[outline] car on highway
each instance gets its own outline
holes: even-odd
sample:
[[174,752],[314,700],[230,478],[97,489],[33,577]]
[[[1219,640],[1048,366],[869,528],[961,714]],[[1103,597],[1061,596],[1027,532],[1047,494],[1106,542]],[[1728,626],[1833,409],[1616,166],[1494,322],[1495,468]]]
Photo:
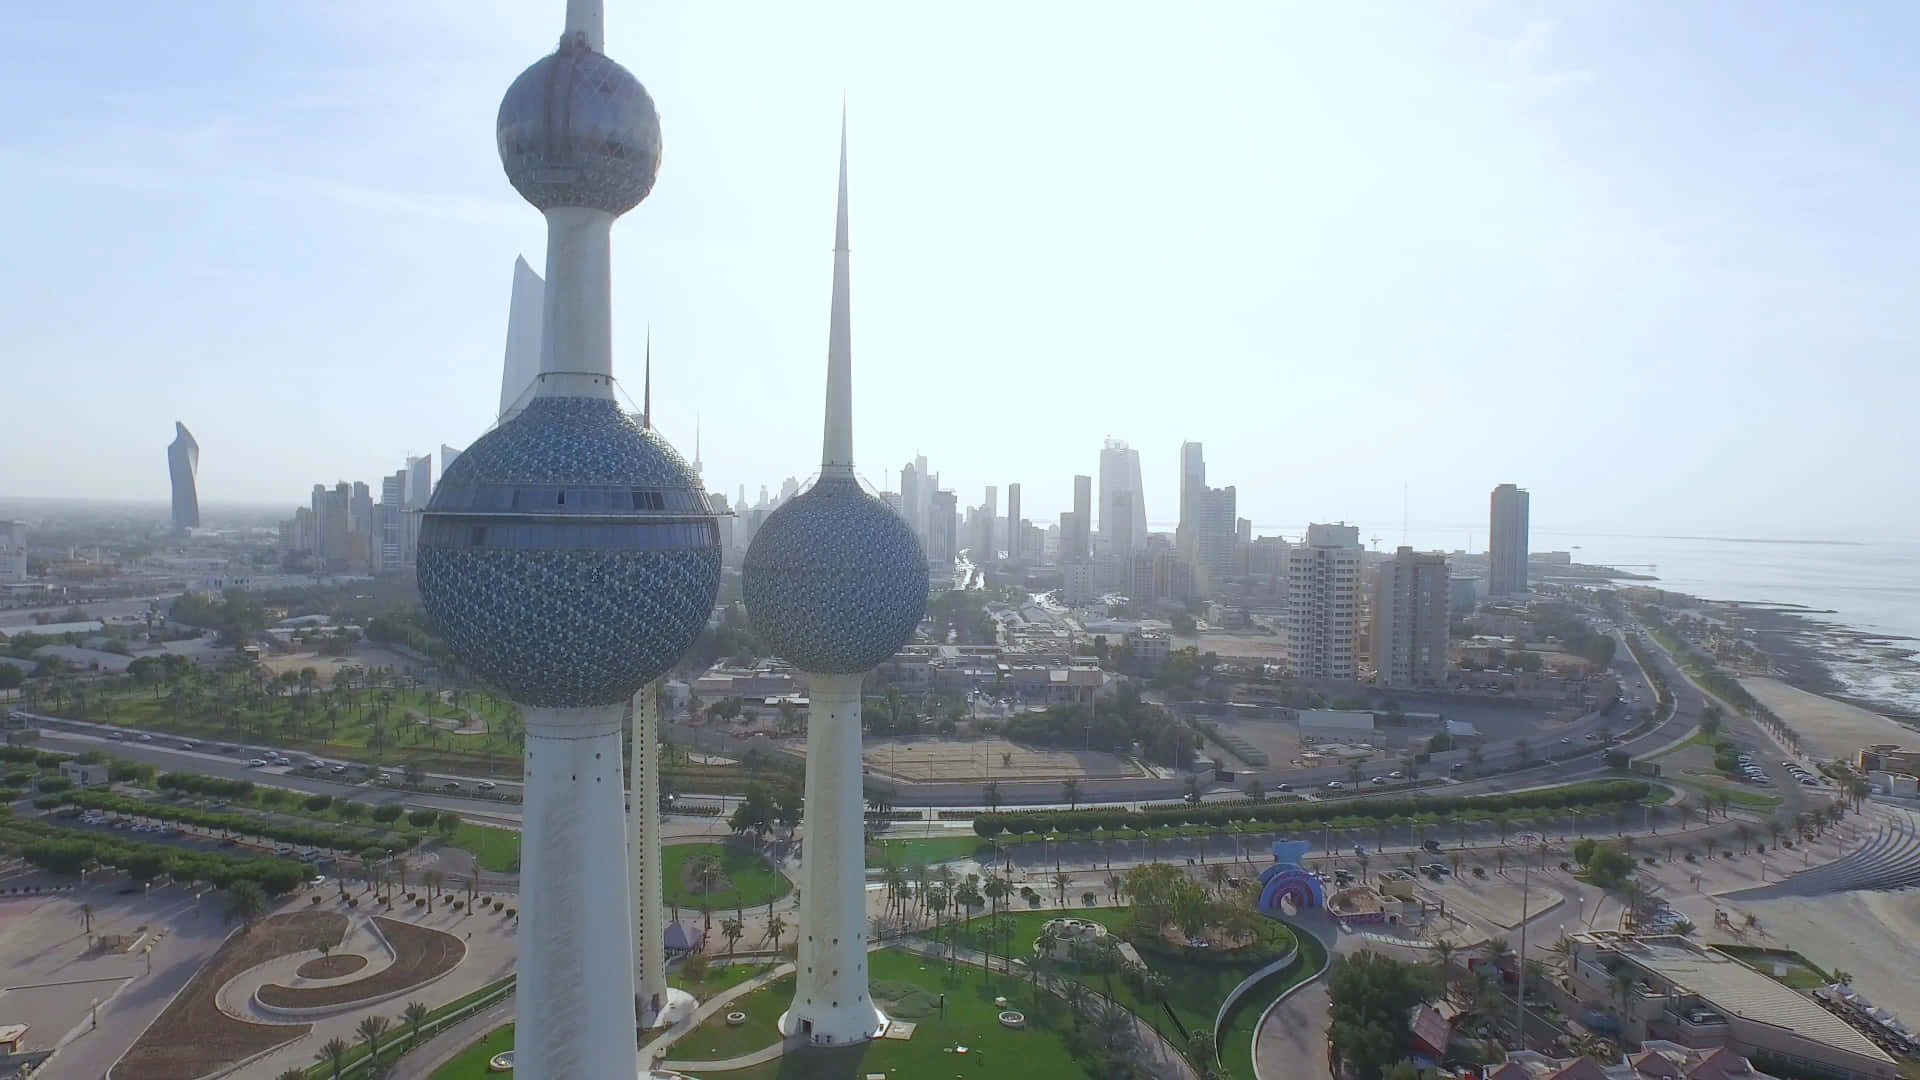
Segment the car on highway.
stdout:
[[458,781],[448,780],[441,785],[442,790],[453,791],[460,790],[461,786]]
[[153,738],[150,734],[142,733],[137,736],[137,741],[144,742],[152,742]]
[[1389,778],[1396,780],[1405,779],[1404,771],[1396,770],[1389,774]]
[[1571,744],[1572,741],[1570,737],[1563,737],[1558,740],[1562,744]]
[[1282,782],[1275,785],[1274,790],[1280,792],[1290,792],[1294,789],[1290,783]]
[[248,767],[253,768],[265,768],[268,764],[266,759],[256,757],[247,762]]
[[1387,777],[1377,775],[1370,778],[1369,783],[1375,786],[1384,786],[1387,782]]
[[116,741],[124,741],[128,738],[126,732],[114,730],[116,731],[110,731],[108,735],[109,739]]
[[1465,768],[1466,762],[1456,761],[1450,767],[1450,772],[1457,773],[1462,772]]
[[335,764],[330,767],[328,771],[335,775],[339,775],[343,774],[347,771],[347,767],[343,764]]
[[183,750],[196,750],[196,744],[191,741],[184,741],[180,743],[179,748]]
[[1328,790],[1343,790],[1345,786],[1341,781],[1335,780],[1326,782],[1325,787]]
[[483,791],[490,791],[495,789],[497,785],[492,781],[483,780],[476,784],[476,789]]

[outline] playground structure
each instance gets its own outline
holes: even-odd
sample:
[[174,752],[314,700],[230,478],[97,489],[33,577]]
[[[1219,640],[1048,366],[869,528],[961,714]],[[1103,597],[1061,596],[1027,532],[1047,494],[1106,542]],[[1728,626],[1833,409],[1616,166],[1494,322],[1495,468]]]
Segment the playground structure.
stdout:
[[1325,892],[1320,879],[1305,868],[1304,860],[1310,844],[1306,841],[1289,841],[1272,842],[1274,864],[1261,871],[1258,879],[1262,886],[1257,909],[1264,914],[1277,917],[1285,913],[1284,905],[1290,905],[1295,912],[1324,907],[1326,902]]

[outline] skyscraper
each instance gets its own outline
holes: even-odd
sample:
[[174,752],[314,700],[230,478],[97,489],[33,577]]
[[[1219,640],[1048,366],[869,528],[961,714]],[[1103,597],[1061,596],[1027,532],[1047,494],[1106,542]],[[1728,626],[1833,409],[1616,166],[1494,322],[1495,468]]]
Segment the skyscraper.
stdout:
[[1093,526],[1092,477],[1077,474],[1073,479],[1073,494],[1074,534],[1071,538],[1069,554],[1062,557],[1063,562],[1088,561],[1091,557],[1091,531]]
[[1298,677],[1352,679],[1358,675],[1355,652],[1360,576],[1363,554],[1357,525],[1309,524],[1304,542],[1288,551],[1287,646],[1289,665]]
[[[1101,450],[1099,473],[1099,488],[1100,500],[1098,530],[1110,548],[1117,533],[1123,532],[1135,542],[1143,540],[1148,533],[1138,451],[1132,449],[1123,441],[1108,439]],[[1127,526],[1123,527],[1117,523],[1114,510],[1115,497],[1123,492],[1127,494],[1130,507]]]
[[935,560],[951,564],[957,555],[957,499],[951,490],[937,490],[931,493],[929,515],[929,546]]
[[817,482],[770,514],[745,557],[742,589],[750,621],[778,655],[808,674],[810,701],[807,741],[801,906],[795,992],[779,1023],[781,1033],[819,1043],[843,1044],[873,1038],[888,1021],[868,995],[860,692],[863,674],[894,655],[909,638],[925,610],[928,590],[927,559],[904,520],[862,489],[853,470],[851,423],[851,367],[846,145],[843,119],[822,465]]
[[602,7],[591,0],[570,1],[560,45],[514,80],[498,109],[497,144],[509,181],[547,219],[547,287],[538,373],[523,407],[468,446],[426,505],[417,558],[422,601],[460,662],[518,703],[526,721],[515,1068],[522,1080],[627,1077],[636,1073],[631,887],[621,763],[623,712],[633,694],[668,669],[703,627],[717,592],[721,558],[714,521],[690,467],[658,434],[635,424],[619,407],[611,376],[610,234],[613,222],[649,194],[659,165],[660,124],[650,96],[632,74],[604,55]]
[[1489,594],[1495,596],[1519,594],[1527,592],[1530,497],[1529,492],[1507,482],[1494,488],[1490,500],[1489,554]]
[[199,448],[197,442],[181,422],[176,422],[176,436],[167,451],[171,483],[171,523],[176,532],[200,526],[196,482]]
[[1023,529],[1021,523],[1021,484],[1011,482],[1008,486],[1008,504],[1006,536],[1006,546],[1009,560],[1019,560],[1022,555]]
[[440,447],[440,471],[444,474],[450,467],[462,452],[444,443]]
[[1392,557],[1380,565],[1372,597],[1371,652],[1381,685],[1392,687],[1434,686],[1445,683],[1448,654],[1449,575],[1445,557],[1438,553],[1417,553],[1409,546],[1400,546]]
[[406,538],[404,497],[406,474],[404,469],[382,479],[382,498],[375,511],[379,529],[378,546],[378,573],[398,573],[408,561],[403,552],[403,545]]
[[[517,256],[513,268],[498,419],[507,419],[512,406],[528,392],[540,370],[546,288],[543,279],[531,269],[523,257]],[[443,456],[442,472],[452,464]]]
[[1197,503],[1198,496],[1206,490],[1206,473],[1202,444],[1195,440],[1181,443],[1180,454],[1180,472],[1179,513],[1176,534],[1176,550],[1181,554],[1200,561],[1195,554],[1197,539],[1194,534],[1195,520],[1200,512]]

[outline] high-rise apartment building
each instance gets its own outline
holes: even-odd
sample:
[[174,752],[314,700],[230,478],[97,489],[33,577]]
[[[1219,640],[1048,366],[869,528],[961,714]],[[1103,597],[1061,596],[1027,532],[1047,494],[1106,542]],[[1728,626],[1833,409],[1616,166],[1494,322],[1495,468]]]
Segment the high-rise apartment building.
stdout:
[[[1108,546],[1112,548],[1116,533],[1123,532],[1136,543],[1148,533],[1138,451],[1132,449],[1123,441],[1109,439],[1105,443],[1100,455],[1098,529]],[[1127,496],[1129,509],[1126,526],[1120,526],[1116,516],[1115,500],[1122,492]]]
[[1379,566],[1373,592],[1371,614],[1371,652],[1381,685],[1397,688],[1445,684],[1448,657],[1449,575],[1444,554],[1415,552],[1410,546],[1400,546],[1393,556]]
[[935,561],[950,563],[954,562],[957,552],[957,498],[951,490],[936,490],[930,493],[929,504],[928,534],[932,542],[929,546],[930,557]]
[[900,469],[900,491],[901,513],[916,536],[921,539],[923,546],[928,546],[928,541],[925,516],[922,510],[921,492],[922,474],[914,462],[908,462]]
[[1521,594],[1527,591],[1529,532],[1529,492],[1509,482],[1494,488],[1490,501],[1489,554],[1489,594],[1495,596]]
[[0,520],[0,582],[21,582],[27,578],[26,541],[26,524],[22,521]]
[[451,468],[454,462],[462,452],[444,443],[440,447],[440,469],[442,476]]
[[176,422],[176,438],[169,446],[167,452],[171,485],[171,522],[177,532],[200,526],[196,483],[199,448],[197,442],[181,422]]
[[1235,487],[1211,488],[1203,485],[1191,493],[1187,531],[1191,552],[1190,560],[1201,573],[1204,594],[1213,595],[1234,573],[1234,560],[1237,537],[1237,495]]
[[1304,542],[1287,551],[1287,642],[1289,665],[1297,676],[1312,678],[1354,679],[1357,675],[1355,645],[1363,554],[1358,527],[1341,524],[1309,524]]
[[375,510],[378,523],[377,558],[377,573],[398,573],[409,560],[403,550],[406,535],[404,498],[406,473],[404,469],[382,479],[382,499]]
[[1006,541],[1008,559],[1016,561],[1021,558],[1025,531],[1022,526],[1021,517],[1021,485],[1017,482],[1008,484],[1008,491]]
[[1123,565],[1132,557],[1137,539],[1144,539],[1144,525],[1137,534],[1134,527],[1135,514],[1133,505],[1134,492],[1122,490],[1113,493],[1110,504],[1112,528],[1106,535],[1110,554]]

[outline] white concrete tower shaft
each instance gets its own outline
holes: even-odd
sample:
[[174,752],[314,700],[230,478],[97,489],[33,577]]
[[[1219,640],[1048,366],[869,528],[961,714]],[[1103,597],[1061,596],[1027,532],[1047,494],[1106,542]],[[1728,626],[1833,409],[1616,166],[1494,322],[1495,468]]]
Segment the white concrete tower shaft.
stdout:
[[627,836],[632,900],[633,965],[640,1027],[662,1026],[692,1011],[696,1004],[691,995],[668,986],[664,941],[666,925],[663,911],[659,763],[659,703],[661,684],[657,679],[643,687],[633,698],[631,738],[631,774]]
[[611,372],[610,236],[615,215],[599,209],[558,206],[545,210],[548,238],[541,350],[541,366],[535,392],[539,396],[564,396],[614,399]]
[[615,855],[626,843],[621,757],[622,705],[584,708],[526,707],[525,772],[522,839],[520,912],[516,1044],[517,1075],[524,1080],[566,1080],[633,1075],[635,1064],[633,969],[626,963],[607,963],[607,956],[631,956],[627,869]]
[[815,1043],[836,1045],[874,1038],[886,1026],[886,1017],[870,999],[866,933],[865,850],[861,748],[861,675],[810,675],[804,838],[796,987],[793,1001],[778,1023],[783,1034],[800,1035]]

